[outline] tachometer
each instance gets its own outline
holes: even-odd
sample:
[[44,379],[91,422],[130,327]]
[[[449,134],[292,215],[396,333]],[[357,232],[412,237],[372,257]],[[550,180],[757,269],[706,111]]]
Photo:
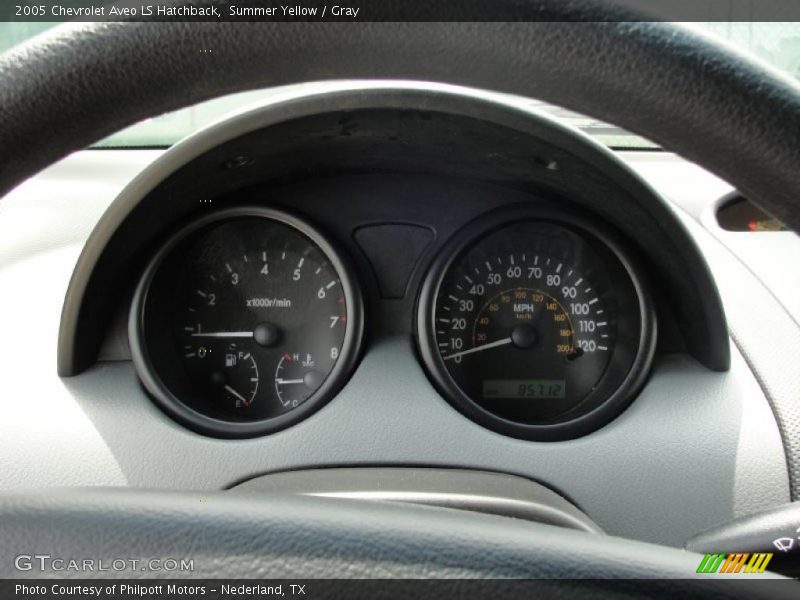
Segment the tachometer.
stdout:
[[653,354],[655,325],[650,301],[637,268],[614,235],[590,221],[559,210],[541,207],[504,210],[477,221],[455,236],[432,266],[419,301],[418,336],[421,353],[434,381],[456,407],[483,424],[512,435],[534,439],[557,439],[581,435],[606,422],[624,407],[641,384]]
[[141,379],[158,403],[171,414],[196,429],[217,435],[252,435],[266,432],[294,423],[329,398],[355,363],[362,331],[362,301],[345,259],[315,229],[297,218],[278,211],[263,209],[234,209],[215,214],[184,229],[152,262],[139,288],[131,316],[130,331],[134,357]]

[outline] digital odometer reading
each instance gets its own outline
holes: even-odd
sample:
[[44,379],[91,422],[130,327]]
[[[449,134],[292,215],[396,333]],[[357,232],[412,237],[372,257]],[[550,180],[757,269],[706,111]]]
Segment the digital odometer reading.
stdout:
[[530,398],[537,399],[565,398],[565,380],[484,380],[483,385],[483,396],[488,399],[506,399],[513,398],[526,399]]

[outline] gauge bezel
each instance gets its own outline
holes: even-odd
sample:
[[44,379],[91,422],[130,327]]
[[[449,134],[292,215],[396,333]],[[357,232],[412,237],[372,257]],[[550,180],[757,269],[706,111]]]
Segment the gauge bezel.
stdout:
[[[351,376],[361,355],[364,335],[365,310],[362,292],[349,257],[314,226],[303,218],[281,209],[256,206],[245,206],[220,210],[197,219],[172,234],[148,263],[134,293],[128,324],[128,331],[132,358],[141,382],[155,403],[172,418],[198,433],[223,438],[243,438],[261,436],[287,428],[307,418],[331,400]],[[209,226],[239,218],[259,218],[278,222],[288,226],[307,238],[319,248],[338,274],[345,297],[347,327],[339,357],[322,385],[299,406],[286,413],[271,418],[251,421],[228,421],[212,417],[194,409],[175,395],[164,383],[158,374],[147,346],[144,332],[147,300],[153,280],[164,261],[174,249],[192,235]]]
[[[479,216],[467,224],[444,243],[429,266],[418,296],[416,312],[416,335],[417,349],[430,380],[447,401],[463,414],[480,425],[515,438],[538,441],[553,441],[577,438],[596,430],[613,420],[629,406],[647,378],[655,352],[657,325],[654,306],[641,265],[624,242],[612,229],[600,222],[600,218],[575,207],[564,208],[549,201],[541,200],[527,204],[500,208]],[[450,374],[437,347],[435,328],[435,312],[437,299],[444,280],[454,262],[472,247],[491,234],[505,227],[527,221],[550,222],[588,234],[606,247],[619,262],[625,274],[629,277],[639,308],[639,321],[641,325],[632,363],[620,385],[607,397],[590,410],[563,421],[544,424],[530,424],[509,420],[486,410],[464,392]]]

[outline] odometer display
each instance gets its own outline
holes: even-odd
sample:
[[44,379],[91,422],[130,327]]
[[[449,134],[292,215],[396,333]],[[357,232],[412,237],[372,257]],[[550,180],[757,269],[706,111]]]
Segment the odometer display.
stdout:
[[506,398],[519,398],[523,399],[534,398],[548,399],[561,398],[565,397],[565,380],[484,380],[483,385],[483,397],[497,399]]
[[647,363],[652,353],[653,335],[648,301],[630,266],[601,234],[565,219],[539,218],[514,219],[497,216],[484,225],[478,222],[456,236],[432,269],[420,301],[420,347],[435,380],[459,408],[491,426],[525,437],[562,437],[571,435],[566,425],[598,409],[624,386],[632,371],[641,382],[641,367],[635,365],[637,357]]

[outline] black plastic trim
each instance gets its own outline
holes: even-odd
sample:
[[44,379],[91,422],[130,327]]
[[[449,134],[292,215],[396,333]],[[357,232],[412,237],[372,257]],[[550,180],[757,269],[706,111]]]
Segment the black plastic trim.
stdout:
[[[346,85],[318,94],[303,93],[235,116],[199,132],[169,149],[125,188],[94,229],[78,261],[65,298],[58,341],[58,375],[76,376],[94,363],[113,307],[125,289],[127,269],[164,229],[185,221],[197,206],[197,194],[216,196],[252,185],[282,182],[310,176],[336,175],[357,172],[403,172],[453,176],[524,189],[554,189],[598,213],[633,240],[668,284],[668,300],[673,304],[689,352],[711,370],[726,371],[730,366],[730,340],[719,294],[701,252],[667,204],[606,147],[536,111],[474,90],[426,90],[395,83],[350,89]],[[218,164],[242,153],[252,152],[264,167],[219,175]],[[554,171],[541,168],[542,157],[556,159],[561,168]],[[342,130],[342,118],[361,136]],[[449,137],[459,127],[459,144]],[[154,211],[159,211],[159,223],[153,220]]]

